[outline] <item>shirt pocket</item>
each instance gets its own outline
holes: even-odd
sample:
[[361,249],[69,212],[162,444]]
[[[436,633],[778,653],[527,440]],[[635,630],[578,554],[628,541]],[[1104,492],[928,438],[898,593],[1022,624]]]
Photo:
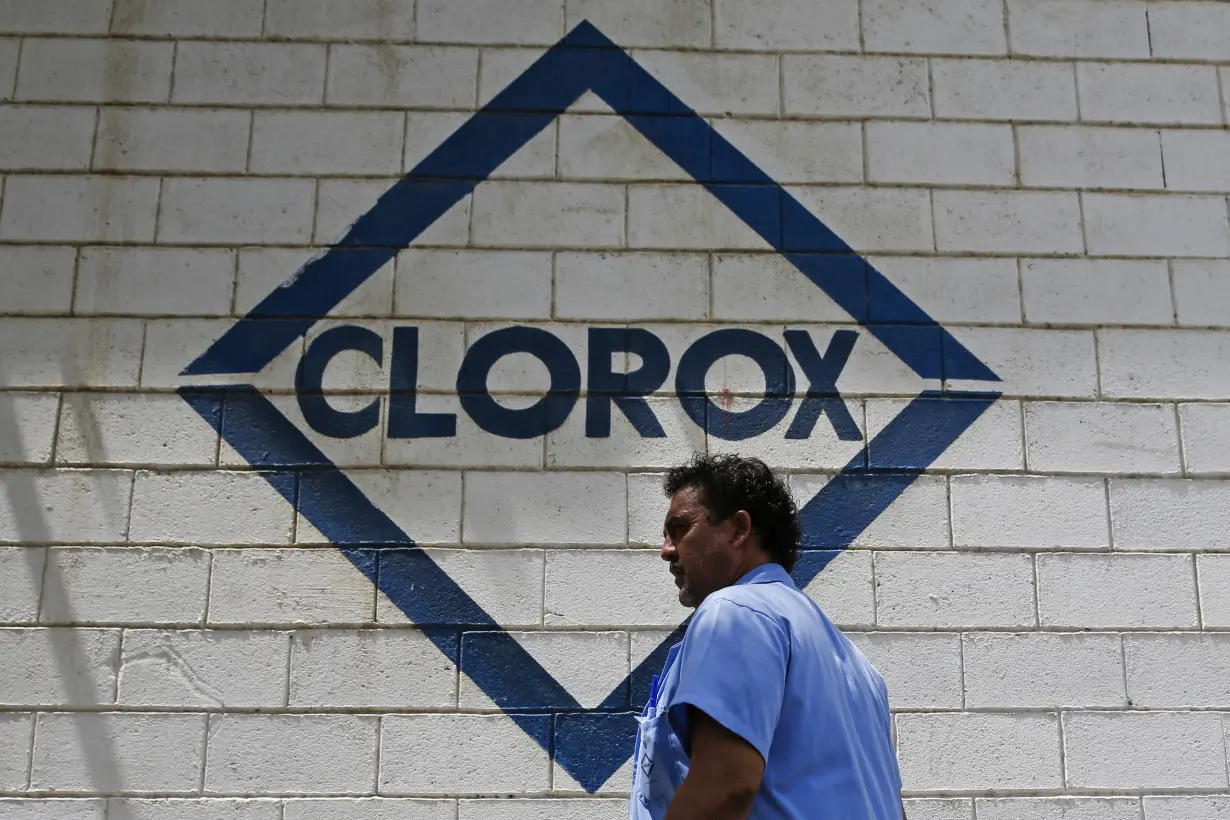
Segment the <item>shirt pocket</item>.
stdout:
[[640,727],[639,755],[634,765],[634,782],[633,795],[635,816],[659,820],[665,816],[666,810],[679,785],[677,776],[678,764],[671,743],[671,731],[665,711],[637,719]]

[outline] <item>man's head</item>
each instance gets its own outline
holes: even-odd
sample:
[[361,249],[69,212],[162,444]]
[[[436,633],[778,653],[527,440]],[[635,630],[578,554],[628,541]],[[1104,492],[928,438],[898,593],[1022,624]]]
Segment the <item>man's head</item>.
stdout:
[[734,584],[741,576],[763,563],[776,562],[789,571],[795,566],[801,533],[797,509],[786,485],[759,459],[725,455],[707,456],[697,454],[689,463],[670,469],[664,481],[664,492],[671,502],[664,522],[662,558],[668,561],[679,590],[679,600],[685,606],[696,607],[712,592]]

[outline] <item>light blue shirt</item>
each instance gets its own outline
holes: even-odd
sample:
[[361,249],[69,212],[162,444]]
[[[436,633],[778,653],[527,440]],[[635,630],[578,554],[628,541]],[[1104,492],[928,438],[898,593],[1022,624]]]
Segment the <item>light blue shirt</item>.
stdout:
[[796,586],[780,564],[766,564],[746,574],[733,586],[714,592],[698,607],[682,641],[670,650],[664,669],[639,722],[629,820],[661,820],[688,771],[690,758],[687,706],[695,706],[752,745],[766,761],[762,783],[751,812],[751,820],[901,820],[899,796],[901,782],[892,740],[886,685],[876,669]]

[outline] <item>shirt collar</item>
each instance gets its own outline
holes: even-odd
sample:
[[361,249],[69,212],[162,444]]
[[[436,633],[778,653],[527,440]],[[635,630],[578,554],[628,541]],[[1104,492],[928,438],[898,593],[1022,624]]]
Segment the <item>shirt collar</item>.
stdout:
[[780,564],[774,563],[766,563],[750,571],[736,581],[735,585],[767,583],[783,583],[794,587],[793,581],[790,576]]

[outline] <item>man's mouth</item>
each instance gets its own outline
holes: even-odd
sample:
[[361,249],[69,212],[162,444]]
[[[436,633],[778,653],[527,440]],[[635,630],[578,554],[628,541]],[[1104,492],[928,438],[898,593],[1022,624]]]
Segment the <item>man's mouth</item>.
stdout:
[[674,577],[675,582],[677,587],[681,588],[684,584],[685,580],[685,574],[683,568],[672,565],[670,571]]

